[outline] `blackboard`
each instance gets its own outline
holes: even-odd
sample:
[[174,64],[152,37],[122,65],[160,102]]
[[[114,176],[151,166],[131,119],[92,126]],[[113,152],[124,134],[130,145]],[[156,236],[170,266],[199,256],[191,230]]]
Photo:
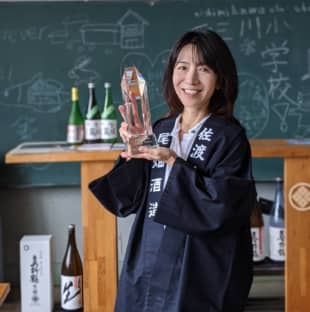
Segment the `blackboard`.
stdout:
[[[240,92],[236,108],[236,114],[246,128],[250,138],[300,138],[309,137],[310,131],[310,41],[308,31],[310,24],[310,1],[230,0],[185,1],[156,1],[48,2],[0,3],[0,127],[1,139],[0,152],[2,159],[0,166],[0,186],[47,185],[77,185],[80,181],[79,164],[4,165],[3,156],[8,150],[25,141],[65,140],[66,126],[70,105],[70,87],[76,84],[80,89],[82,111],[85,111],[87,99],[87,81],[96,82],[98,99],[102,106],[104,95],[104,81],[111,81],[115,103],[122,103],[119,85],[122,67],[135,64],[145,76],[148,83],[153,121],[166,112],[166,106],[161,95],[161,78],[170,47],[185,30],[210,28],[218,32],[230,46],[237,63],[240,81]],[[254,161],[255,177],[261,180],[269,180],[282,173],[282,163],[278,160],[265,163]]]

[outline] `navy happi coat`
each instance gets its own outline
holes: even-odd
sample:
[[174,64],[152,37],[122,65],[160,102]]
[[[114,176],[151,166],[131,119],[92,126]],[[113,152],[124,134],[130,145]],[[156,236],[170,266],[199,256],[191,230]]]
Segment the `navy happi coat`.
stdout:
[[[187,160],[177,158],[172,168],[165,188],[163,190],[164,162],[135,159],[128,161],[119,159],[111,172],[89,184],[90,189],[102,204],[116,216],[124,217],[132,213],[136,214],[129,241],[120,280],[115,308],[115,312],[236,312],[243,311],[252,281],[252,250],[250,232],[250,215],[256,196],[255,186],[252,178],[250,147],[243,128],[236,124],[212,115],[203,124],[198,132]],[[175,116],[158,121],[153,127],[160,144],[169,146],[169,135],[174,126]]]

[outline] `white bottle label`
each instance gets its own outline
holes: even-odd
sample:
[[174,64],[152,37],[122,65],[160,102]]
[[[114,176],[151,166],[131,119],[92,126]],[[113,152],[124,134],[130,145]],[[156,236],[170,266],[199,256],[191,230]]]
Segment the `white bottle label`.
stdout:
[[270,259],[277,261],[284,261],[285,259],[285,229],[283,228],[279,228],[270,226],[269,229],[270,249]]
[[253,261],[261,261],[265,258],[264,249],[264,244],[263,227],[252,227],[251,230],[252,241],[253,253]]
[[61,275],[61,308],[68,310],[72,310],[79,309],[83,307],[82,280],[82,276],[69,276]]
[[117,121],[115,120],[109,120],[105,119],[107,120],[101,120],[101,138],[104,139],[116,139],[117,137]]
[[85,120],[85,139],[88,140],[97,140],[101,138],[101,120]]
[[74,144],[77,143],[82,143],[84,138],[84,126],[82,125],[68,125],[67,130],[67,142],[70,143]]

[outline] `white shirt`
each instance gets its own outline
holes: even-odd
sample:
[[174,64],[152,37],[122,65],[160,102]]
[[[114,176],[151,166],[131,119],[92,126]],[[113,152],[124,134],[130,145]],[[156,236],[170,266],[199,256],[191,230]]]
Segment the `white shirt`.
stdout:
[[[210,115],[209,115],[205,117],[187,132],[183,134],[181,142],[179,136],[180,127],[180,123],[181,115],[180,115],[176,118],[175,122],[174,127],[171,132],[172,139],[170,147],[176,154],[179,157],[185,160],[187,160],[190,151],[196,137],[203,123],[208,119]],[[170,165],[166,165],[165,175],[164,180],[164,188],[165,188],[171,169]]]

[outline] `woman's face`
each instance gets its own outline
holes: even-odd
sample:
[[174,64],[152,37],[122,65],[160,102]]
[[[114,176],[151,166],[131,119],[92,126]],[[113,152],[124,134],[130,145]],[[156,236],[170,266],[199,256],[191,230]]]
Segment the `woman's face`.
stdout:
[[201,62],[202,57],[200,57],[196,47],[189,43],[182,48],[179,54],[173,71],[173,85],[177,95],[186,110],[186,108],[201,110],[199,109],[206,108],[214,92],[218,85],[217,80],[217,76],[214,71],[205,64]]

